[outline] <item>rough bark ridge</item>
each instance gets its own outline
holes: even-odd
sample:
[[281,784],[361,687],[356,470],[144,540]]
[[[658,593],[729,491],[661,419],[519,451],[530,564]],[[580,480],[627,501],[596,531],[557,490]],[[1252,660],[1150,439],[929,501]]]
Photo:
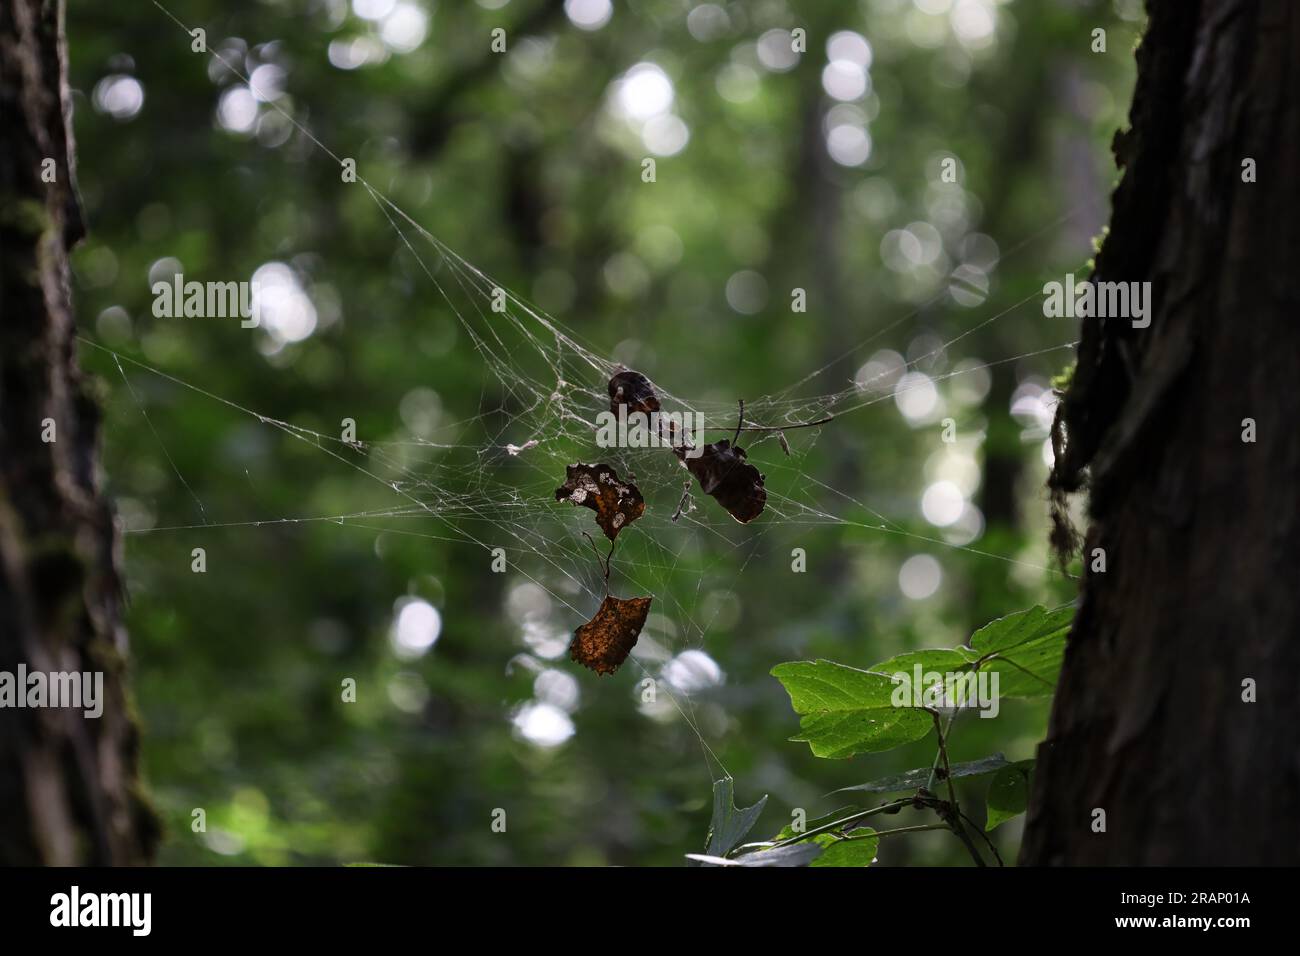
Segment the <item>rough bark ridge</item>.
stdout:
[[[116,538],[111,512],[96,480],[98,410],[86,391],[76,361],[76,330],[70,304],[68,250],[84,233],[74,181],[60,1],[0,0],[0,317],[0,670],[104,672],[103,714],[90,720],[78,709],[0,709],[0,864],[133,864],[149,860],[156,838],[156,822],[139,793],[137,770],[138,735],[123,685],[126,637],[122,624]],[[42,181],[44,160],[53,159],[57,181]],[[43,442],[43,421],[53,420],[56,441]]]
[[[1028,864],[1223,864],[1300,862],[1300,763],[1291,684],[1300,667],[1300,493],[1300,321],[1300,195],[1300,7],[1291,0],[1148,0],[1149,28],[1138,54],[1139,78],[1128,131],[1116,137],[1115,154],[1125,173],[1115,194],[1112,224],[1095,266],[1099,281],[1152,281],[1154,298],[1151,327],[1139,331],[1125,321],[1085,320],[1076,372],[1057,416],[1058,463],[1049,483],[1057,501],[1088,483],[1090,520],[1083,557],[1088,568],[1093,548],[1105,548],[1107,572],[1087,573],[1046,740],[1042,746],[1020,862]],[[1242,161],[1258,163],[1258,183],[1242,182]],[[1258,703],[1242,702],[1245,679],[1258,683]],[[1257,442],[1243,443],[1243,418],[1257,422]],[[1093,832],[1094,810],[1105,810],[1106,832]]]

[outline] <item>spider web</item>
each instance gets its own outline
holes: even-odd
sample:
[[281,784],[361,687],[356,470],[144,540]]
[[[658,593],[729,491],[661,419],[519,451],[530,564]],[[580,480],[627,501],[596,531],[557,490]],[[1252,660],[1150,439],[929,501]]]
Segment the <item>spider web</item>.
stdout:
[[[240,527],[261,528],[317,522],[436,540],[470,542],[484,550],[485,569],[496,548],[505,549],[509,570],[542,591],[559,614],[525,623],[532,651],[542,659],[563,657],[573,628],[589,618],[606,593],[653,596],[653,612],[628,662],[639,679],[650,678],[689,726],[709,759],[724,776],[728,771],[710,747],[695,712],[689,650],[706,650],[711,626],[723,607],[707,598],[720,590],[743,594],[742,579],[751,562],[767,554],[766,540],[774,531],[813,526],[839,526],[903,538],[1051,573],[1051,568],[913,531],[854,496],[820,480],[805,464],[825,430],[900,395],[897,369],[829,393],[790,398],[791,391],[820,374],[820,369],[776,393],[744,400],[745,428],[740,441],[766,477],[767,507],[759,520],[743,527],[705,495],[668,448],[597,448],[596,415],[609,409],[608,379],[624,366],[606,357],[562,323],[509,291],[446,246],[368,184],[364,184],[398,238],[455,316],[479,357],[496,403],[473,416],[438,427],[457,438],[446,442],[418,436],[396,441],[349,441],[250,409],[125,355],[83,339],[86,344],[110,352],[172,470],[198,506],[203,522],[124,530],[145,533]],[[127,366],[165,379],[310,446],[335,463],[384,488],[392,505],[344,513],[213,522],[173,461],[126,372]],[[567,465],[577,461],[604,462],[638,485],[648,503],[644,516],[620,535],[610,558],[610,580],[590,536],[596,527],[588,512],[554,500]],[[692,409],[729,436],[739,413],[729,402],[688,400],[651,378],[666,411]],[[1074,345],[1064,344],[931,376],[932,383]],[[1025,303],[1004,309],[906,365],[909,370]]]
[[[667,411],[694,411],[709,425],[708,441],[732,436],[744,399],[741,444],[766,478],[767,508],[758,521],[742,527],[705,495],[673,454],[665,448],[598,448],[596,415],[609,409],[608,379],[623,367],[598,345],[516,294],[450,248],[359,174],[357,178],[420,271],[459,323],[484,368],[483,400],[476,415],[438,426],[448,442],[418,435],[398,441],[349,441],[253,410],[83,337],[85,345],[110,353],[173,472],[197,504],[202,523],[124,529],[133,534],[326,522],[379,532],[470,543],[483,549],[485,570],[495,549],[505,549],[509,570],[542,591],[558,614],[531,623],[530,650],[541,659],[563,658],[573,629],[592,615],[606,593],[653,596],[652,614],[628,662],[636,680],[653,679],[697,738],[711,769],[730,776],[706,739],[694,708],[692,675],[682,651],[704,649],[721,607],[708,596],[721,589],[743,594],[742,577],[775,532],[796,528],[836,526],[901,538],[1055,575],[1053,568],[916,531],[817,477],[808,460],[824,433],[908,391],[1030,357],[1073,349],[1073,341],[992,361],[933,368],[951,347],[1037,298],[1034,293],[898,367],[848,383],[837,390],[801,396],[838,362],[897,331],[932,302],[909,311],[823,366],[766,395],[728,401],[688,398],[678,393],[670,372],[642,367]],[[158,376],[310,446],[335,465],[382,487],[391,504],[344,513],[214,522],[172,459],[127,371]],[[605,580],[604,554],[594,550],[591,515],[554,499],[567,465],[580,461],[608,463],[643,492],[647,505],[644,516],[618,536]],[[1075,215],[1073,210],[1005,252],[1002,260]],[[341,165],[341,158],[268,98],[302,134]],[[930,374],[910,387],[899,381],[899,374],[925,367]],[[252,88],[252,81],[214,50],[209,52]]]

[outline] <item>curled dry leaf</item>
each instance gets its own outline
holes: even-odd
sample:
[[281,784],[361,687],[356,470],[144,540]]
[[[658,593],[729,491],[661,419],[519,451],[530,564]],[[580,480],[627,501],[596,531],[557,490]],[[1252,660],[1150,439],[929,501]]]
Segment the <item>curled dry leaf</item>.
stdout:
[[640,373],[629,369],[622,369],[609,380],[610,411],[617,416],[620,406],[626,405],[628,415],[639,412],[647,415],[659,411],[661,406],[653,387],[647,378]]
[[698,458],[689,458],[679,454],[690,473],[699,481],[702,491],[716,500],[739,522],[748,523],[762,513],[766,504],[765,477],[755,466],[748,463],[743,449],[724,439],[716,443],[706,444]]
[[[747,463],[744,450],[727,440],[705,445],[699,455],[689,457],[685,437],[677,435],[674,427],[670,423],[667,436],[674,452],[699,482],[704,493],[714,498],[739,522],[747,524],[763,512],[766,503],[765,478],[754,466]],[[660,410],[660,402],[649,380],[638,371],[622,368],[609,381],[610,409],[615,415],[623,408],[628,415],[638,412],[648,415]],[[782,446],[789,455],[788,444],[781,433]],[[737,429],[737,438],[743,423],[743,402],[741,408],[741,421]],[[674,520],[682,514],[679,508]]]
[[565,484],[555,490],[556,501],[566,501],[589,508],[596,512],[596,521],[609,540],[614,541],[620,530],[640,517],[645,512],[645,501],[635,485],[622,482],[613,468],[603,464],[577,463],[567,466]]
[[570,648],[570,655],[573,660],[600,674],[613,674],[626,659],[637,641],[647,618],[652,598],[646,597],[623,599],[607,595],[593,618],[576,629]]
[[[609,380],[610,412],[622,420],[621,412],[629,419],[634,415],[639,414],[651,418],[661,411],[661,404],[651,383],[643,374],[620,366],[620,370]],[[688,447],[689,439],[687,435],[679,433],[678,424],[671,420],[652,419],[651,429],[657,431],[659,439],[675,449],[679,446]]]

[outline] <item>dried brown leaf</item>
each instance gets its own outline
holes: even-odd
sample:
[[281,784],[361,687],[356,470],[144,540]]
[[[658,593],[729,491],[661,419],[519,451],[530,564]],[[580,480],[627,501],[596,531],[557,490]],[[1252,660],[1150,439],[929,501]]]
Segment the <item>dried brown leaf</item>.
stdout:
[[739,522],[747,524],[763,512],[766,503],[765,478],[755,467],[747,462],[743,448],[732,445],[729,440],[724,439],[716,443],[706,444],[698,457],[692,458],[679,454],[689,471],[699,481],[702,491],[716,500]]
[[570,648],[570,655],[573,660],[600,674],[613,674],[626,659],[637,641],[647,618],[652,597],[622,599],[607,594],[593,618],[576,629]]
[[596,521],[609,540],[614,541],[619,531],[640,517],[645,511],[644,499],[634,484],[622,482],[613,468],[604,464],[576,463],[567,467],[565,484],[555,490],[555,499],[589,508],[596,512]]
[[611,412],[618,415],[620,405],[627,405],[627,415],[639,412],[647,415],[659,411],[661,406],[653,387],[647,378],[640,373],[629,369],[623,369],[610,378],[608,385]]

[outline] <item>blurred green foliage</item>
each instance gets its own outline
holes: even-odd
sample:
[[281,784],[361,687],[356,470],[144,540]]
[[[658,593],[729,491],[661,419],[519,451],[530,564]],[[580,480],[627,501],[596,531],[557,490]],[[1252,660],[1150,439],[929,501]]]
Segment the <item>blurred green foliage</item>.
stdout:
[[[506,534],[509,525],[532,528],[589,588],[559,592],[542,623],[561,636],[594,610],[600,582],[587,513],[548,500],[566,457],[596,454],[569,427],[537,435],[520,428],[523,391],[501,381],[422,265],[438,259],[408,226],[415,257],[362,186],[340,182],[339,166],[205,54],[153,3],[69,2],[68,26],[79,174],[91,235],[73,259],[83,335],[164,375],[87,346],[81,358],[102,382],[106,412],[104,470],[123,520],[134,677],[149,788],[168,825],[162,863],[677,864],[704,845],[717,761],[733,775],[742,806],[770,793],[757,834],[777,833],[799,806],[816,818],[842,803],[824,793],[931,762],[928,743],[836,762],[811,756],[772,665],[820,656],[858,667],[918,647],[957,645],[982,623],[1018,608],[1070,600],[1073,582],[1046,570],[1042,430],[1022,403],[1068,363],[1072,327],[1042,317],[1035,294],[1050,277],[1084,271],[1115,174],[1107,146],[1131,94],[1137,5],[1123,0],[865,0],[855,3],[621,1],[599,29],[579,29],[559,2],[412,0],[164,0],[163,5],[246,75],[255,69],[264,93],[440,240],[566,325],[604,359],[627,362],[681,395],[726,406],[807,380],[789,395],[843,392],[878,350],[896,350],[931,378],[975,465],[981,534],[959,549],[922,515],[920,500],[942,471],[939,421],[907,419],[887,394],[816,432],[790,432],[791,460],[770,440],[749,449],[775,490],[839,521],[817,520],[778,499],[756,523],[668,521],[682,488],[670,465],[633,463],[657,518],[621,536],[615,592],[654,593],[662,620],[643,641],[649,673],[721,670],[711,685],[644,707],[637,666],[602,680],[525,636],[517,606],[556,570]],[[285,263],[316,314],[311,335],[288,342],[228,320],[154,318],[149,278],[181,265],[188,280],[246,280],[268,263]],[[350,416],[363,442],[445,441],[458,449],[417,448],[410,465],[429,476],[405,495],[256,415],[333,436]],[[1000,718],[957,725],[951,758],[1029,758],[1046,725],[1044,701],[1006,701]],[[482,542],[511,547],[508,573],[491,574],[484,550],[432,516],[299,522],[462,495],[464,524]],[[619,116],[621,82],[637,64],[654,64],[671,83],[671,120],[645,130]],[[400,660],[389,637],[398,598],[437,607],[442,632],[427,654]],[[828,75],[828,39],[845,30],[870,43],[869,91],[837,103],[858,74]],[[962,863],[951,836],[928,833],[881,843],[882,863]],[[943,582],[923,600],[900,593],[900,566],[920,553],[937,559]],[[575,733],[554,747],[528,739],[519,708],[541,704],[541,717]],[[510,370],[541,382],[551,370],[504,325]],[[807,50],[786,62],[759,38],[799,27]],[[685,128],[690,140],[641,179],[649,143],[668,153]],[[501,456],[501,444],[552,439],[545,455]],[[1013,859],[1019,822],[991,834]],[[452,297],[458,309],[489,310],[484,295]],[[941,181],[943,158],[957,158],[957,184]],[[807,573],[790,572],[794,547],[807,550]],[[192,548],[206,549],[207,573],[191,572]],[[357,703],[341,703],[340,684],[356,679]],[[794,288],[807,290],[807,313],[791,312]],[[507,53],[490,51],[495,27],[506,29]],[[1091,52],[1096,27],[1108,31],[1108,52]],[[588,368],[582,387],[598,396],[604,382]],[[207,833],[191,831],[193,809],[206,810]],[[506,833],[491,828],[495,808],[507,813]],[[569,3],[577,20],[602,5]],[[652,85],[635,109],[663,95]]]

